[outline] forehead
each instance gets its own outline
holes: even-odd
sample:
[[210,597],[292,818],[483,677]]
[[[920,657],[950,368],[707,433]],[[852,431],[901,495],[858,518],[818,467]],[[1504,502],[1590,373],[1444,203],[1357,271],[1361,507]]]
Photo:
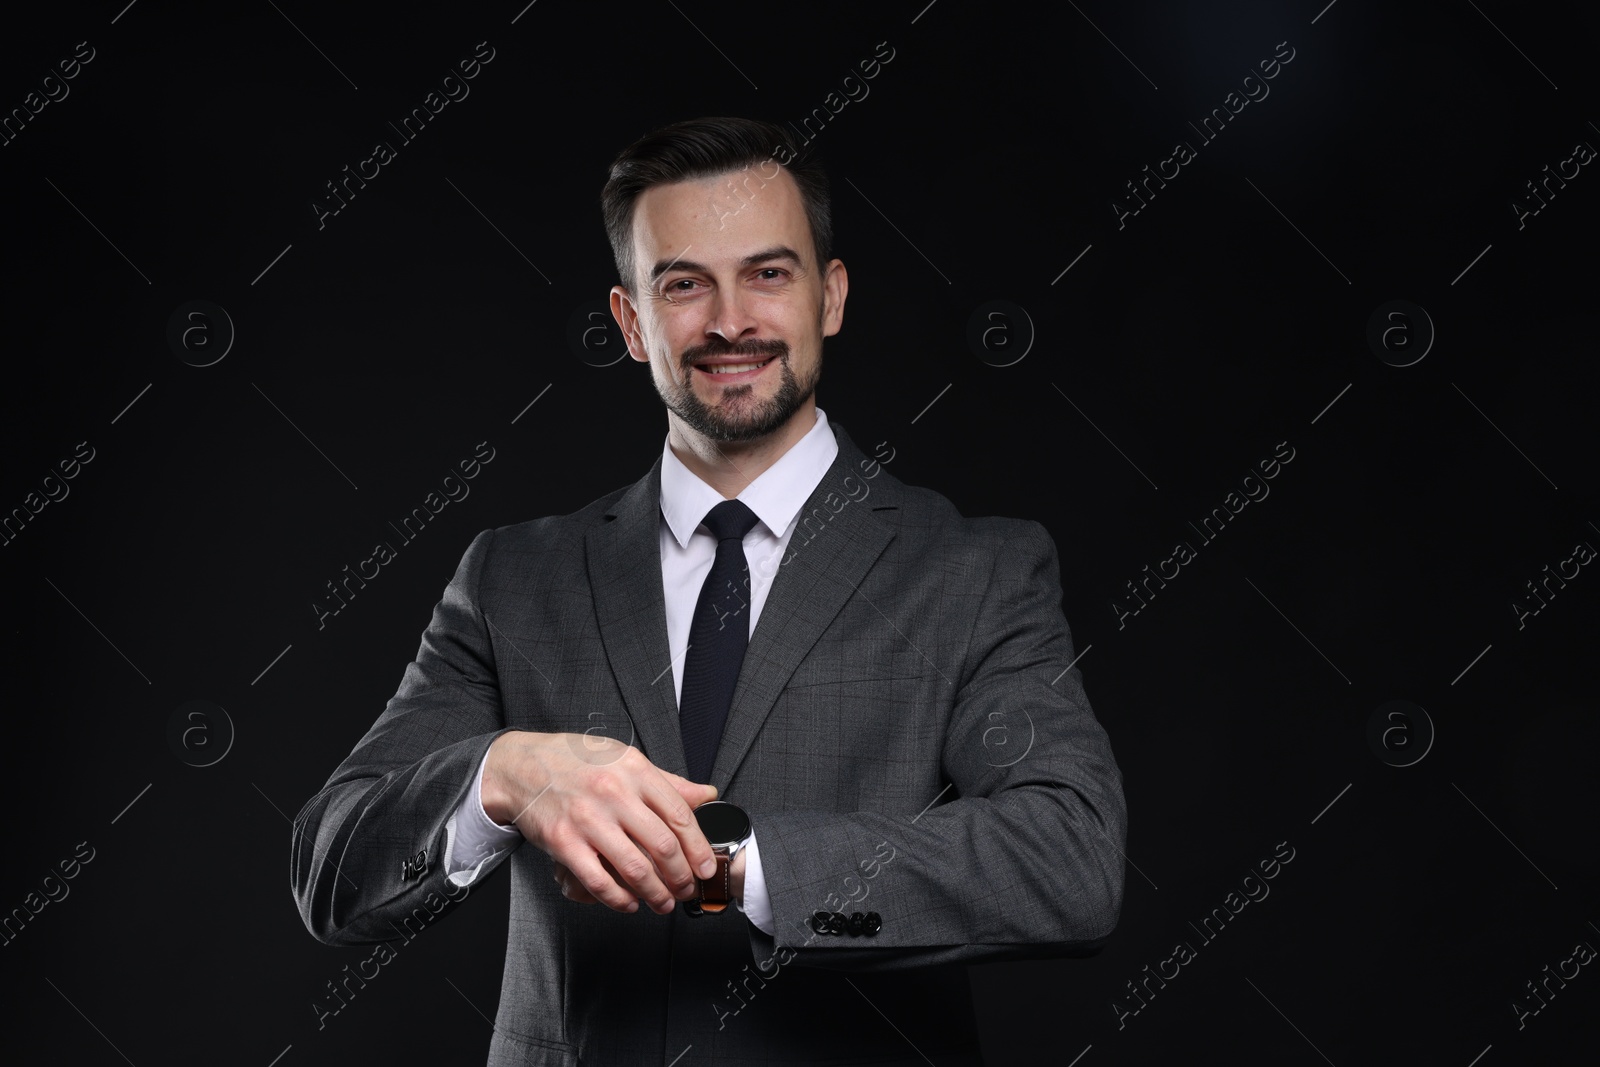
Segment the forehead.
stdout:
[[642,274],[662,260],[682,256],[710,266],[737,262],[754,251],[786,244],[810,259],[810,230],[799,188],[789,172],[770,162],[706,178],[653,186],[643,191],[635,206],[632,237],[636,261]]

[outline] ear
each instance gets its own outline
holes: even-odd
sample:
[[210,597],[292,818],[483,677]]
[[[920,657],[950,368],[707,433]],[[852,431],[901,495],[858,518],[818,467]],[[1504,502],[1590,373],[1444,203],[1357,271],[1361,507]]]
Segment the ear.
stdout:
[[610,292],[610,310],[624,337],[631,357],[640,362],[649,362],[649,356],[640,330],[638,309],[629,290],[619,285],[612,288]]
[[829,263],[824,277],[822,323],[824,336],[833,336],[841,329],[845,302],[848,290],[848,281],[847,272],[841,260],[835,259]]

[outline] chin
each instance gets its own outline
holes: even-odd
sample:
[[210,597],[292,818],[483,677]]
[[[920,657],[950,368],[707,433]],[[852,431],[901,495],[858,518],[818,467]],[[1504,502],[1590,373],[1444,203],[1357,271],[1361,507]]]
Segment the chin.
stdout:
[[760,382],[718,387],[710,400],[697,393],[693,380],[669,395],[661,393],[663,402],[688,427],[707,439],[721,443],[744,443],[766,439],[784,429],[813,395],[819,373],[802,386],[787,362],[783,361],[776,385],[769,395],[759,396],[755,391]]
[[688,426],[708,439],[724,443],[741,443],[755,441],[769,437],[783,429],[793,419],[801,404],[778,406],[768,399],[754,409],[740,403],[736,411],[730,412],[724,404],[714,408],[703,404],[674,406],[673,410]]

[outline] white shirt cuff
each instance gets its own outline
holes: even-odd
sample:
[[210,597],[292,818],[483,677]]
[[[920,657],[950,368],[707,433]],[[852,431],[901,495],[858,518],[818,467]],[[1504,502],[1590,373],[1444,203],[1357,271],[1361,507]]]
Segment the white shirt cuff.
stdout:
[[743,892],[743,901],[735,904],[752,923],[769,936],[774,935],[775,925],[773,919],[771,903],[765,880],[756,838],[753,832],[743,851],[746,856]]
[[486,751],[467,795],[447,820],[444,870],[449,881],[458,886],[469,886],[508,855],[515,844],[523,840],[520,831],[514,826],[501,826],[489,818],[482,805],[481,792],[482,778],[488,755]]

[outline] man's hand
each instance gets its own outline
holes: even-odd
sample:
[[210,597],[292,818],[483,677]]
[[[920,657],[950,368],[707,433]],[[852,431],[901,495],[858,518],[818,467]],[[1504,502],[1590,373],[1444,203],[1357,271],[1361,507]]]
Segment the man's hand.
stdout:
[[693,815],[693,808],[716,797],[716,787],[694,783],[655,766],[637,749],[598,735],[513,731],[500,735],[489,748],[481,788],[484,812],[499,825],[515,824],[524,837],[550,855],[570,899],[602,903],[624,913],[636,911],[641,898],[659,915],[672,911],[675,900],[696,897],[695,871],[705,878],[715,871],[715,858]]
[[[580,903],[597,903],[596,898],[588,893],[567,867],[558,861],[554,862],[554,877],[567,899]],[[729,874],[731,891],[734,900],[742,905],[744,900],[744,882],[747,851],[741,850],[733,859]]]

